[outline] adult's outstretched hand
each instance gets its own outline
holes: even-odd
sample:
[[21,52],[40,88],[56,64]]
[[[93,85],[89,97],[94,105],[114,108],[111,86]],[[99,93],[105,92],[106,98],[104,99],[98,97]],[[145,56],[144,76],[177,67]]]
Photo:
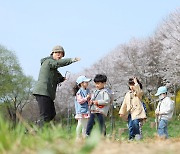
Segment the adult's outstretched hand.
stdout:
[[71,60],[74,62],[76,62],[81,60],[81,58],[76,57]]

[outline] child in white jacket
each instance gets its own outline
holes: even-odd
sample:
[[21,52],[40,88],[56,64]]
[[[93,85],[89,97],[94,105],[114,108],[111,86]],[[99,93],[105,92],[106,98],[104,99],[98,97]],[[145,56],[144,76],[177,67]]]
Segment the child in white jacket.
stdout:
[[168,125],[168,121],[171,120],[172,116],[173,116],[174,106],[174,101],[172,101],[170,97],[167,96],[167,88],[164,86],[160,87],[159,86],[157,93],[156,92],[155,96],[159,96],[159,102],[157,107],[155,111],[155,113],[158,117],[159,124],[158,127],[158,134],[161,138],[162,137],[168,138],[168,131],[167,127]]

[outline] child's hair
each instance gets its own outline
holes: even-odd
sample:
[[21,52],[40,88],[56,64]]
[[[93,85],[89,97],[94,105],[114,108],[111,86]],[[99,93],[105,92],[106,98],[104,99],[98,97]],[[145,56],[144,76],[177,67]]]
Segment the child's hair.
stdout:
[[102,74],[97,74],[94,79],[95,84],[97,82],[102,82],[103,83],[107,81],[107,76]]
[[81,86],[76,84],[73,88],[73,96],[76,96],[76,94],[80,88],[80,87]]
[[[128,84],[130,85],[134,85],[135,83],[134,84],[134,79],[133,78],[129,78],[129,80]],[[143,88],[142,83],[136,78],[139,85],[142,90]]]

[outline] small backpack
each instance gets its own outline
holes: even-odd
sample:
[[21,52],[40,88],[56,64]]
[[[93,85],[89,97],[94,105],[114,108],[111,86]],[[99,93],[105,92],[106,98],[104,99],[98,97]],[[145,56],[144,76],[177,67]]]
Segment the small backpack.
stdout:
[[114,98],[114,93],[111,89],[107,88],[106,89],[106,90],[110,97],[110,104],[113,104]]

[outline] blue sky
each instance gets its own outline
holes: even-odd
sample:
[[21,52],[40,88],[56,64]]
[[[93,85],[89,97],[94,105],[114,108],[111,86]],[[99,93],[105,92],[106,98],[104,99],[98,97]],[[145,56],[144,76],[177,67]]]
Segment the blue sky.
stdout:
[[40,59],[49,55],[52,49],[56,45],[62,45],[65,50],[67,58],[72,57],[80,57],[82,61],[59,69],[62,74],[67,70],[73,73],[81,71],[85,68],[87,68],[118,46],[119,44],[126,43],[132,38],[145,38],[152,35],[156,29],[167,16],[170,13],[176,10],[180,5],[180,0],[151,0],[147,1],[143,0],[77,0],[26,0],[27,1],[19,0],[14,1],[12,0],[0,0],[0,18],[1,22],[0,27],[0,44],[15,52],[23,69],[25,74],[33,76],[35,80],[37,80],[40,67]]

